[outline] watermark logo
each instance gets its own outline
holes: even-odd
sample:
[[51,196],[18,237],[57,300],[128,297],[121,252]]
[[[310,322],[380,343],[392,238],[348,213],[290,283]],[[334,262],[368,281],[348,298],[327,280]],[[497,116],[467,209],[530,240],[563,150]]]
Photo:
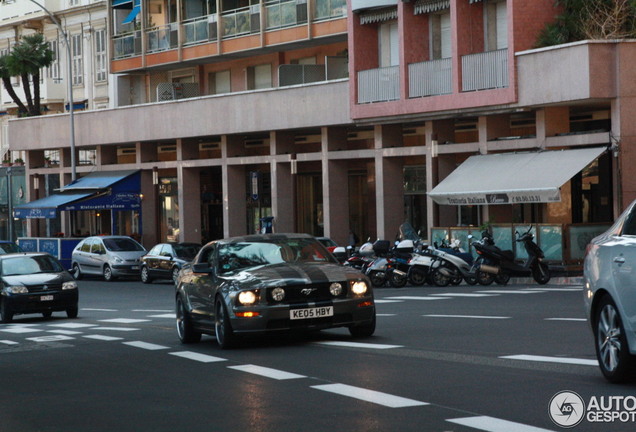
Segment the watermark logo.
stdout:
[[549,411],[550,417],[555,424],[564,428],[570,428],[579,424],[585,416],[585,404],[582,398],[577,393],[570,391],[561,391],[552,397],[549,404]]

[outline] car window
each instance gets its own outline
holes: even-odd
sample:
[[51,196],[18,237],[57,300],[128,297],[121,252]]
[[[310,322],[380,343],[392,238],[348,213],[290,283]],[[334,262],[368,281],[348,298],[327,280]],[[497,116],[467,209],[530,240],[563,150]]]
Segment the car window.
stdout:
[[22,251],[20,247],[13,243],[4,243],[0,244],[0,253],[13,253],[20,252]]
[[93,242],[93,240],[91,239],[87,239],[85,240],[84,240],[79,250],[80,250],[83,252],[90,252],[91,246],[91,245]]
[[173,246],[175,255],[180,258],[188,260],[192,260],[198,252],[200,248],[198,245],[185,245],[177,244]]
[[622,231],[622,235],[636,235],[636,206],[631,208],[632,209],[630,213],[625,220]]
[[104,240],[104,244],[107,250],[112,251],[144,251],[144,248],[140,244],[133,240],[129,238],[108,238]]
[[208,246],[206,246],[203,250],[202,249],[197,262],[202,264],[205,263],[211,268],[215,267],[216,261],[215,256],[216,244],[212,244]]
[[92,245],[91,249],[91,253],[101,254],[105,253],[104,247],[100,240],[95,239]]
[[171,245],[167,244],[166,244],[162,247],[160,255],[167,257],[173,256],[172,247]]
[[2,262],[2,267],[1,271],[3,276],[22,275],[41,273],[61,272],[63,269],[59,262],[52,257],[47,255],[41,255],[37,256],[21,256],[4,260]]
[[156,245],[150,250],[149,255],[159,255],[161,251],[162,247],[162,245],[160,244],[158,245]]

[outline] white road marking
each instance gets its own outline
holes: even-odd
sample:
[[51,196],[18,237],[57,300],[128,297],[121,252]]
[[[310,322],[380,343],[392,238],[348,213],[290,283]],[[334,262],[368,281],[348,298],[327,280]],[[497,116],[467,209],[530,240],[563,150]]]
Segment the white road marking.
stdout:
[[151,315],[147,317],[149,318],[161,318],[174,319],[176,318],[176,314],[174,313],[168,313],[170,314],[165,314]]
[[118,318],[114,318],[116,319],[99,320],[99,322],[113,323],[130,324],[136,323],[147,322],[151,321],[152,320],[142,319],[138,319]]
[[399,296],[395,297],[388,297],[388,299],[401,300],[420,300],[424,301],[431,300],[438,300],[449,299],[449,297],[436,297],[416,296]]
[[570,321],[581,322],[585,322],[588,321],[584,318],[547,318],[544,320],[551,321]]
[[230,366],[228,368],[240,371],[262,376],[278,380],[284,380],[293,379],[306,378],[306,376],[296,374],[278,370],[249,364],[248,365]]
[[97,330],[102,331],[120,331],[124,332],[137,331],[141,330],[139,328],[121,327],[104,327],[98,326],[100,327],[95,327],[91,328],[91,331]]
[[496,319],[500,320],[507,319],[511,319],[511,317],[499,316],[485,316],[463,315],[450,315],[430,314],[426,314],[428,315],[423,315],[424,317],[443,318],[455,318],[478,319]]
[[149,350],[158,350],[169,349],[169,347],[150,343],[139,341],[133,341],[131,342],[123,342],[124,345],[126,345],[138,348]]
[[118,312],[118,310],[112,309],[93,308],[82,308],[81,310],[85,311],[89,311],[106,312]]
[[84,338],[99,340],[104,341],[108,341],[123,340],[123,338],[119,337],[110,336],[102,335],[85,335]]
[[316,342],[316,343],[322,345],[334,346],[349,347],[359,348],[380,349],[387,349],[400,348],[404,346],[400,345],[373,344],[367,343],[351,342],[331,341]]
[[394,300],[378,299],[374,299],[375,303],[379,304],[392,303],[399,303],[403,301],[399,300]]
[[211,356],[189,351],[183,351],[181,352],[174,352],[168,353],[171,355],[188,359],[200,362],[207,363],[227,361],[227,359]]
[[51,324],[48,326],[53,327],[74,329],[92,327],[98,326],[95,324],[75,323],[70,322],[68,323],[55,324]]
[[457,424],[489,432],[508,432],[512,431],[519,432],[550,432],[550,430],[522,424],[486,416],[480,416],[476,417],[471,417],[452,419],[447,419],[446,421]]
[[53,342],[65,340],[72,340],[76,338],[74,338],[69,336],[61,335],[53,335],[49,336],[43,336],[39,337],[27,338],[27,340],[30,340],[36,342]]
[[405,398],[367,389],[336,383],[337,384],[332,384],[313,386],[311,388],[357,399],[381,405],[392,408],[397,408],[430,405],[427,403]]
[[583,290],[583,289],[582,285],[581,287],[574,288],[524,288],[523,290],[533,291],[558,292],[578,292]]
[[542,291],[531,291],[511,290],[484,290],[482,291],[477,291],[478,293],[495,294],[530,294],[539,293]]
[[174,312],[171,310],[157,310],[149,309],[151,310],[143,309],[133,309],[132,312],[154,313],[163,313]]
[[504,359],[508,359],[526,361],[558,363],[580,365],[598,366],[598,362],[595,360],[561,357],[536,356],[532,355],[512,355],[510,356],[501,356],[500,358]]
[[82,334],[82,332],[70,330],[48,330],[47,333],[53,333],[67,335],[73,335]]
[[0,331],[6,333],[21,334],[26,333],[31,333],[40,332],[44,331],[40,329],[36,329],[25,327],[12,327],[8,328],[0,328]]
[[496,296],[496,294],[474,293],[442,293],[438,294],[431,294],[431,295],[436,296],[440,296],[459,297],[489,297]]
[[396,316],[396,314],[386,314],[376,313],[376,317],[389,317]]
[[8,340],[0,340],[0,343],[7,345],[18,345],[19,343],[14,341]]

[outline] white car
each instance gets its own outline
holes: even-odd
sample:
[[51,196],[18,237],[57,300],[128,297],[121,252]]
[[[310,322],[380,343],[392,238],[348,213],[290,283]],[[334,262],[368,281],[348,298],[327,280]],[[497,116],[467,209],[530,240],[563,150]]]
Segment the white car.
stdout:
[[72,255],[71,272],[76,279],[80,279],[84,275],[94,275],[103,276],[104,280],[109,281],[122,276],[131,276],[139,278],[141,257],[147,253],[146,249],[131,237],[123,236],[94,236],[85,238],[74,249]]
[[602,374],[611,382],[622,382],[636,375],[636,201],[634,201],[618,219],[610,229],[590,242],[584,262],[584,275],[585,285],[584,296],[587,316],[593,331],[597,357]]

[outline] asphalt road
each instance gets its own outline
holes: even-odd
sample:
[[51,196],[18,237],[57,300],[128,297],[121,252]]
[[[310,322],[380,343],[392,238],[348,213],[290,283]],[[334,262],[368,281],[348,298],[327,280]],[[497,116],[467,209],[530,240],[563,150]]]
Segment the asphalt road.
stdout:
[[[593,400],[631,400],[636,393],[636,384],[618,386],[606,383],[595,364],[591,332],[584,318],[581,286],[533,285],[393,288],[376,289],[378,324],[375,336],[354,341],[344,329],[325,331],[314,335],[251,339],[235,350],[221,351],[212,337],[204,337],[200,344],[180,345],[174,328],[173,287],[167,282],[148,285],[130,281],[81,280],[80,285],[80,318],[70,320],[60,313],[47,320],[34,315],[18,316],[12,325],[0,325],[0,431],[235,431],[244,430],[270,432],[290,431],[448,431],[535,432],[541,430],[565,430],[552,421],[549,410],[554,395],[567,390],[579,394],[586,406]],[[634,431],[634,420],[599,423],[600,414],[566,400],[558,406],[585,412],[582,422],[571,430],[588,431]]]

